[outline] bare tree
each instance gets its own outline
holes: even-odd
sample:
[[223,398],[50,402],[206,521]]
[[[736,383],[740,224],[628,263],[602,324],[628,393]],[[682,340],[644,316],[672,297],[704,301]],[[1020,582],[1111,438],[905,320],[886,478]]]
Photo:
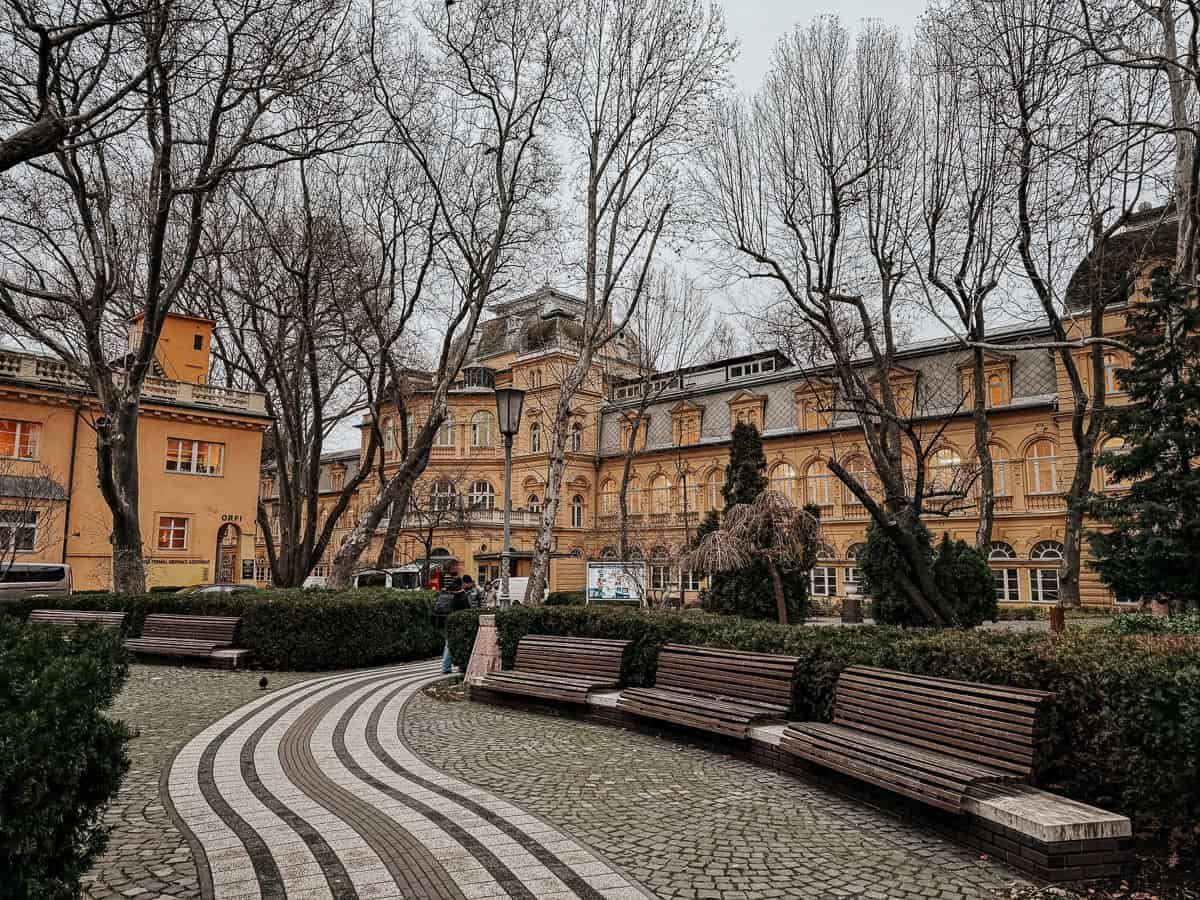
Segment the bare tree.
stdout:
[[[103,414],[96,431],[99,486],[112,517],[114,588],[136,593],[146,587],[139,505],[137,434],[142,388],[155,371],[157,342],[164,322],[191,275],[214,192],[235,172],[268,167],[341,144],[359,120],[347,76],[346,7],[338,0],[271,0],[238,9],[201,0],[189,5],[157,5],[138,18],[137,56],[148,71],[135,92],[139,102],[138,126],[106,137],[103,122],[82,126],[81,137],[44,159],[21,166],[17,180],[0,194],[0,309],[15,332],[60,356],[72,374],[89,385]],[[140,313],[140,326],[130,334],[125,319]]]
[[66,495],[57,473],[43,464],[16,458],[0,455],[0,580],[23,555],[44,555],[62,541]]
[[[557,107],[566,48],[566,11],[553,0],[472,0],[423,14],[419,36],[388,18],[382,6],[373,3],[368,35],[374,91],[389,125],[388,139],[412,161],[437,210],[432,230],[438,237],[436,292],[442,336],[429,384],[415,410],[406,451],[337,553],[330,578],[332,586],[345,585],[384,516],[393,508],[406,509],[413,486],[426,468],[435,436],[448,415],[448,394],[465,361],[484,305],[504,284],[519,254],[546,231],[553,172],[544,132]],[[387,358],[383,363],[398,372],[401,363]]]
[[561,381],[549,435],[549,465],[544,501],[525,602],[535,602],[545,593],[566,455],[571,401],[590,374],[595,355],[626,327],[643,297],[657,246],[679,194],[673,165],[693,142],[702,114],[722,80],[733,52],[718,5],[702,0],[578,0],[571,52],[574,67],[567,81],[565,139],[571,159],[581,170],[583,281],[584,306],[581,337],[574,366]]
[[81,142],[91,143],[127,129],[137,121],[140,98],[135,96],[150,72],[150,65],[141,50],[139,30],[141,18],[161,15],[163,3],[120,0],[88,0],[66,3],[49,0],[5,0],[0,25],[0,47],[6,48],[6,64],[0,76],[0,173]]

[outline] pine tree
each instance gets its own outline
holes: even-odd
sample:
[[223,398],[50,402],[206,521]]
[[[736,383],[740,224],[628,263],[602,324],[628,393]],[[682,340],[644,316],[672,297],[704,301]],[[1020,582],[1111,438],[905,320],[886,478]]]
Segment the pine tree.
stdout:
[[[709,587],[702,596],[702,605],[705,610],[722,614],[762,619],[776,619],[777,607],[766,563],[757,563],[742,570],[711,574]],[[734,427],[723,493],[726,513],[734,505],[751,502],[767,488],[766,459],[760,434],[754,426],[740,423]],[[806,570],[796,567],[780,567],[789,622],[803,622],[808,603],[808,579]],[[697,541],[720,525],[715,513],[711,511],[698,528]]]
[[1200,309],[1192,302],[1188,288],[1176,283],[1168,271],[1162,268],[1153,275],[1151,300],[1131,307],[1127,319],[1132,332],[1127,339],[1133,351],[1132,366],[1117,373],[1129,399],[1128,405],[1110,407],[1105,414],[1106,433],[1125,442],[1119,449],[1105,452],[1099,461],[1111,483],[1129,483],[1128,492],[1118,496],[1098,495],[1089,501],[1089,512],[1112,529],[1089,533],[1096,571],[1121,601],[1165,600],[1175,610],[1200,608],[1200,580],[1196,576],[1200,547],[1200,380]]

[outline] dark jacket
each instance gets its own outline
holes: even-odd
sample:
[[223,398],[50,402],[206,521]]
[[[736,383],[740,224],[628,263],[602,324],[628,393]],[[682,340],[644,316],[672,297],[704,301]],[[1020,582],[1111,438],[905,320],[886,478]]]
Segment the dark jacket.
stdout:
[[[461,589],[453,592],[441,592],[435,602],[435,610],[433,614],[434,623],[443,630],[445,630],[449,614],[462,610],[468,609],[470,605],[466,592]],[[450,597],[450,613],[441,614],[437,611],[437,607],[443,607],[448,604],[442,602],[444,597]]]

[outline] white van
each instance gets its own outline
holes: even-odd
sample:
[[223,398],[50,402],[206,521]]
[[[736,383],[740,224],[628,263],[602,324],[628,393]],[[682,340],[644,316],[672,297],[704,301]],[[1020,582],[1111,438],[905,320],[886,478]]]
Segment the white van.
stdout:
[[397,568],[364,570],[356,574],[353,579],[353,585],[357,588],[382,587],[405,590],[418,590],[421,586],[421,566],[409,565]]
[[70,567],[65,564],[25,563],[13,563],[5,569],[0,566],[0,600],[17,600],[51,598],[58,596],[66,596],[72,594],[72,580]]

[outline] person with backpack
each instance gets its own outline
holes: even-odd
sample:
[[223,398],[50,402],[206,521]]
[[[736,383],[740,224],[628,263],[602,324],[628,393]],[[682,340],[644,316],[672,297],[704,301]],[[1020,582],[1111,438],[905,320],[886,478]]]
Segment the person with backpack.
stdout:
[[462,585],[470,608],[477,609],[481,608],[483,604],[483,592],[469,574],[462,577]]
[[452,673],[452,662],[448,642],[448,618],[454,612],[469,608],[469,602],[461,579],[455,576],[451,576],[444,581],[441,592],[437,595],[433,608],[432,617],[435,625],[442,629],[444,637],[444,648],[442,662],[442,674],[447,675]]

